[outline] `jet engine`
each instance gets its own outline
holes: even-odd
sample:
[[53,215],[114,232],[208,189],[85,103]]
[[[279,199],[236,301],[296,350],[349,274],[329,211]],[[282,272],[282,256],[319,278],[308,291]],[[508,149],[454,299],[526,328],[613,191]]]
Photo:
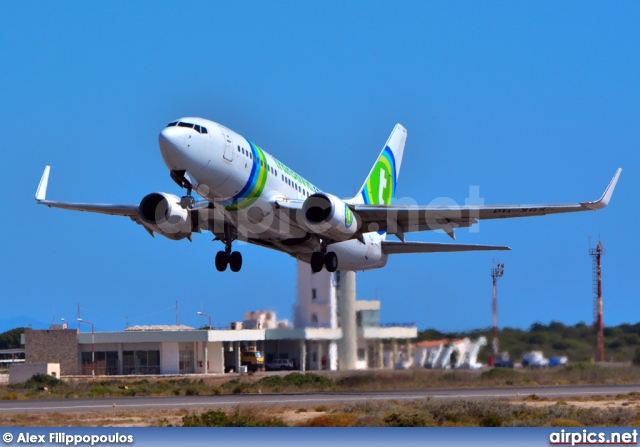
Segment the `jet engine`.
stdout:
[[326,193],[315,193],[306,199],[303,205],[302,210],[305,222],[308,228],[313,232],[334,241],[343,241],[351,239],[356,232],[358,226],[354,215],[346,203],[337,197]]
[[180,207],[180,198],[174,195],[165,193],[151,193],[143,198],[138,209],[138,213],[144,225],[148,228],[172,240],[180,240],[190,236],[191,232],[191,221],[188,210]]

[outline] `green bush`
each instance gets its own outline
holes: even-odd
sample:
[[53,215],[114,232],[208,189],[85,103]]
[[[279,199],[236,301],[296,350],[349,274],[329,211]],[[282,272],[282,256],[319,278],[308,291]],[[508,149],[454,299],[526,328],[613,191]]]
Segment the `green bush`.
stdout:
[[330,387],[333,383],[331,380],[323,376],[313,373],[308,373],[304,374],[298,373],[290,373],[283,377],[283,383],[289,385],[294,385],[298,387],[318,387],[323,388]]
[[580,362],[576,362],[565,366],[565,371],[571,372],[574,371],[583,371],[595,369],[601,369],[601,367],[592,363],[586,361],[582,361]]
[[491,413],[481,418],[480,423],[481,426],[486,427],[501,427],[502,425],[502,421],[499,417],[492,413]]
[[481,379],[502,380],[512,380],[518,378],[523,374],[510,368],[498,367],[485,371],[480,375]]
[[64,385],[64,382],[60,380],[55,377],[45,374],[35,374],[29,379],[25,382],[11,385],[12,388],[21,389],[36,389],[47,386],[45,387],[51,388],[59,386]]
[[183,417],[183,427],[280,427],[287,426],[282,419],[269,417],[267,418],[261,418],[249,412],[236,410],[230,415],[221,410],[210,410],[199,415],[194,413]]
[[92,397],[102,397],[107,396],[111,394],[111,390],[109,387],[96,385],[98,386],[92,386],[89,391],[89,395]]
[[433,419],[430,413],[424,412],[409,411],[407,412],[394,412],[387,415],[384,419],[386,426],[393,427],[420,427],[433,426]]
[[337,382],[337,386],[348,388],[355,388],[369,385],[375,381],[375,378],[373,374],[356,374],[340,378]]
[[256,385],[264,387],[271,388],[282,386],[284,382],[282,377],[278,375],[273,375],[271,376],[267,376],[262,378],[256,382]]

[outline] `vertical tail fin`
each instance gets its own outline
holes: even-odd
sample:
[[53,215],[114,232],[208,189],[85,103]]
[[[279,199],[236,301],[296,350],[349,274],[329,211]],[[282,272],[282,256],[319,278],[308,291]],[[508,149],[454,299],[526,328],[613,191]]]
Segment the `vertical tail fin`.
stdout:
[[357,195],[348,201],[351,203],[382,205],[389,205],[394,201],[395,197],[397,181],[399,175],[407,134],[406,129],[400,124],[396,124],[384,147]]

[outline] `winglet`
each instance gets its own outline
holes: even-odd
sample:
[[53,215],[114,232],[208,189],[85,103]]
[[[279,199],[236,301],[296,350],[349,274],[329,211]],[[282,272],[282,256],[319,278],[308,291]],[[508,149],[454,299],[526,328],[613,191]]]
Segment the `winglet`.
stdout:
[[36,192],[35,199],[39,202],[45,200],[46,196],[47,189],[50,170],[50,166],[46,166],[38,187]]
[[613,193],[618,180],[622,170],[619,167],[614,176],[600,199],[594,202],[586,202],[582,204],[590,209],[594,210],[598,210],[606,207],[608,204]]

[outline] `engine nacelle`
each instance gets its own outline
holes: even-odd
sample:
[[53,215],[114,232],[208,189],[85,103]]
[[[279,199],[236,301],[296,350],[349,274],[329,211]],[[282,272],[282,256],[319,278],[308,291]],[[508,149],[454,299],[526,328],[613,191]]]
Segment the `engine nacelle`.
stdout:
[[191,220],[189,215],[189,211],[180,206],[180,198],[174,195],[165,193],[151,193],[143,198],[138,209],[138,213],[145,226],[161,235],[173,240],[181,240],[191,235]]
[[356,231],[358,226],[354,215],[346,203],[337,197],[326,193],[315,193],[306,199],[303,205],[302,209],[304,220],[307,226],[312,232],[335,241],[344,241],[352,238]]

